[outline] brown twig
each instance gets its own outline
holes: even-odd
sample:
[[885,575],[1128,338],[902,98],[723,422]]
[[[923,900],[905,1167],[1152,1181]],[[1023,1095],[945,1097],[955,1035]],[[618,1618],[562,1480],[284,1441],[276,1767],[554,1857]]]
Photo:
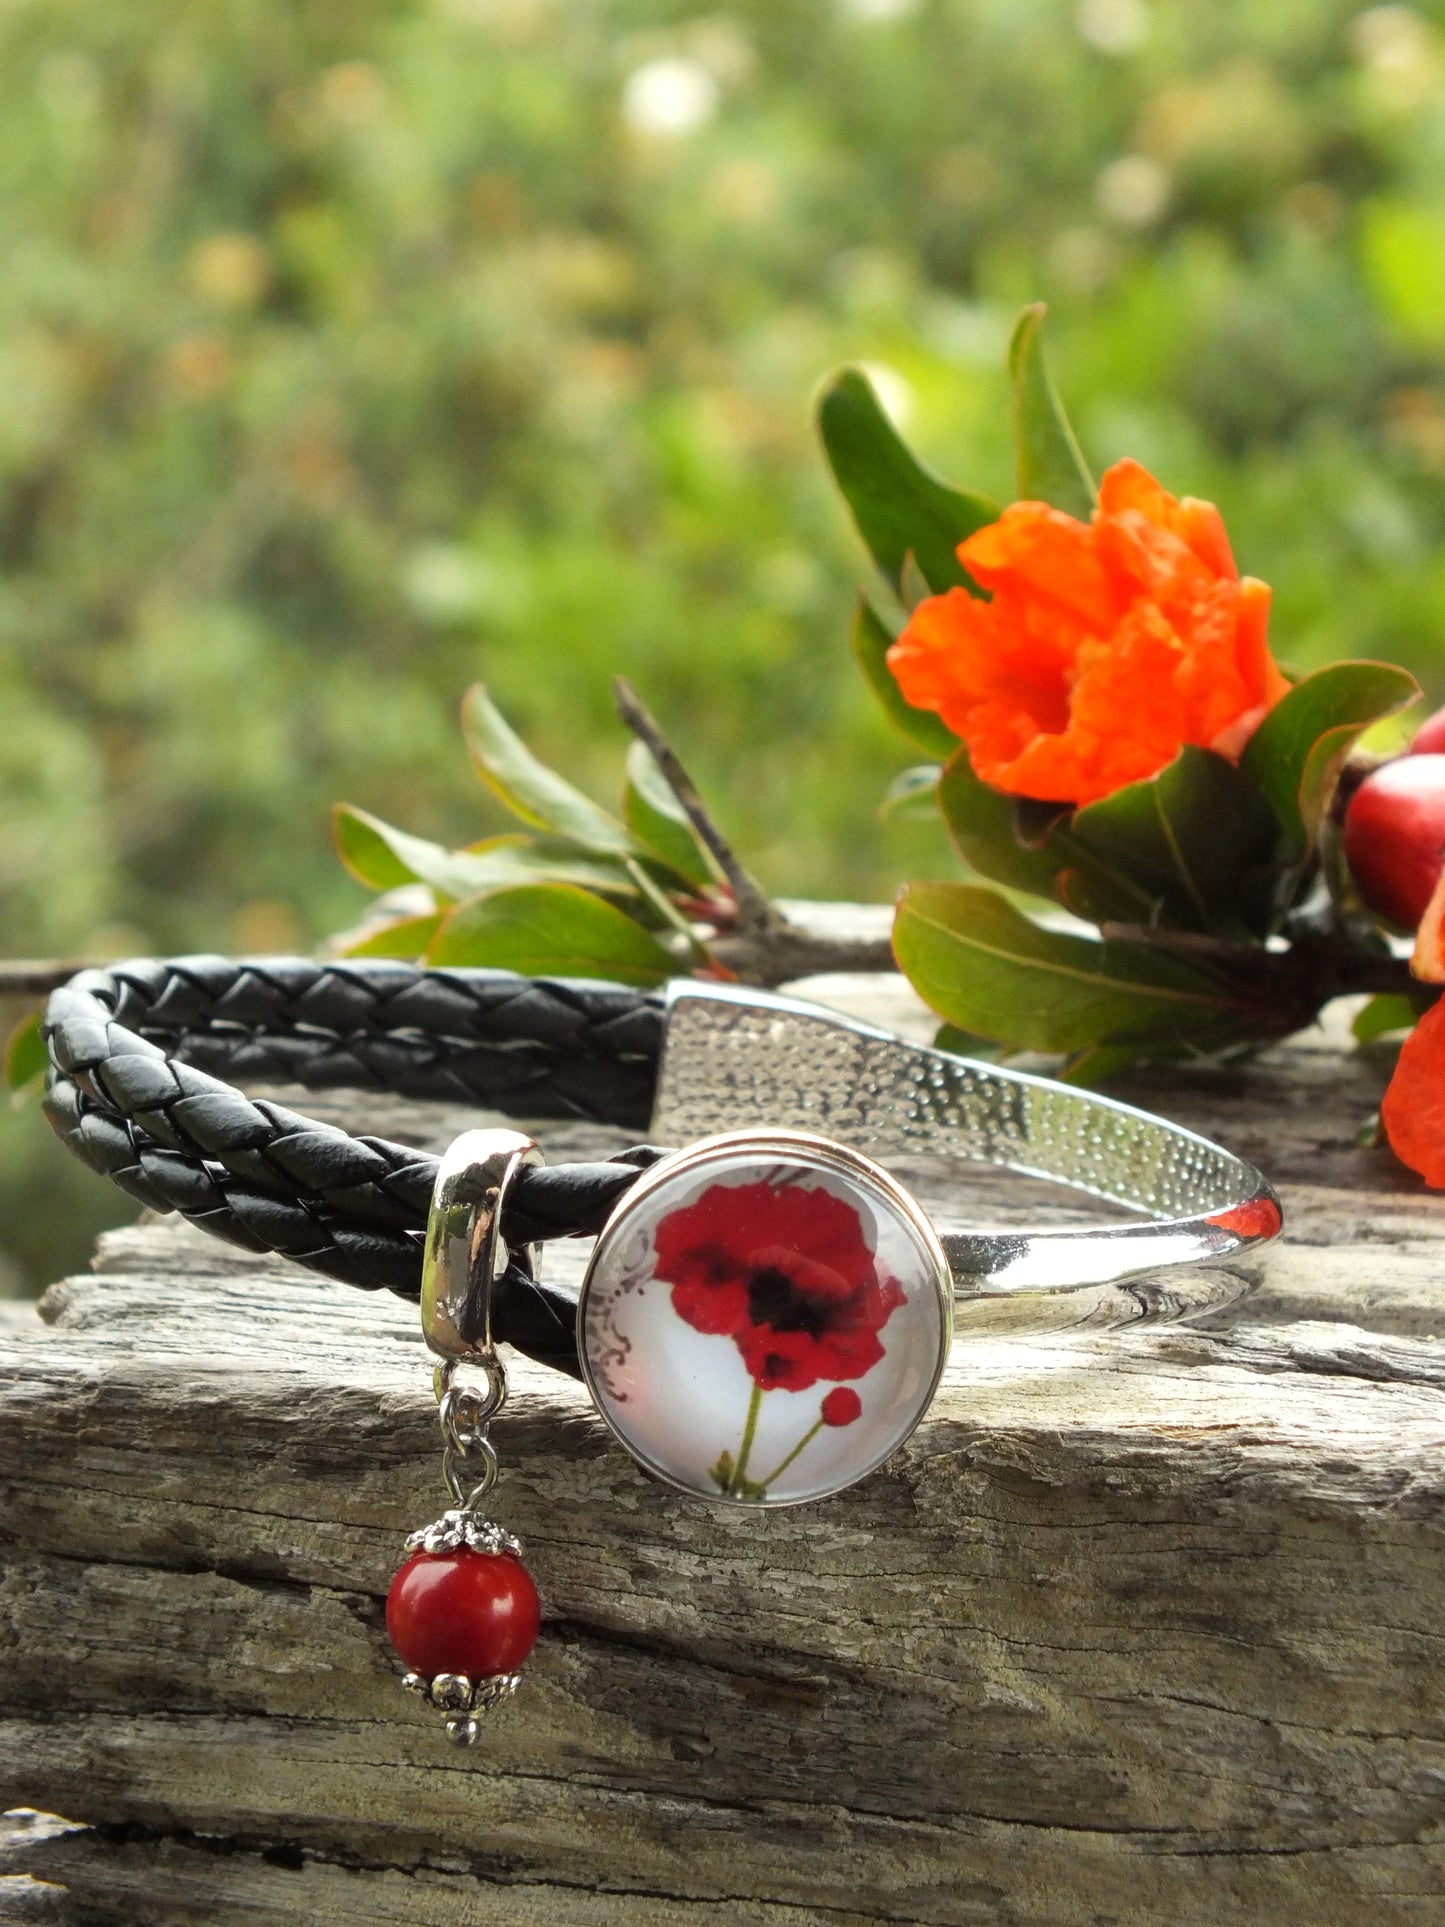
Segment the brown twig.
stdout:
[[[1139,944],[1217,968],[1267,995],[1272,992],[1280,999],[1282,1020],[1296,1029],[1333,997],[1345,994],[1422,993],[1404,958],[1301,942],[1279,952],[1196,933],[1105,922],[1100,935],[1112,941]],[[741,981],[765,989],[819,973],[885,972],[897,968],[888,938],[852,938],[801,929],[778,915],[778,921],[746,931],[739,925],[714,937],[707,945],[709,955]],[[83,960],[0,960],[0,999],[39,1001],[90,964]]]
[[682,762],[654,719],[626,678],[617,677],[612,685],[618,714],[632,733],[645,744],[698,836],[728,882],[736,907],[736,929],[739,935],[787,931],[787,919],[748,872],[712,818]]
[[788,924],[761,932],[720,936],[709,942],[709,951],[740,982],[760,988],[773,988],[800,978],[826,973],[889,972],[897,969],[889,938],[855,939],[805,931]]
[[1411,975],[1407,958],[1320,941],[1308,942],[1297,938],[1286,949],[1275,951],[1259,945],[1244,944],[1199,933],[1105,921],[1099,929],[1107,941],[1136,944],[1218,968],[1234,977],[1263,985],[1274,982],[1321,1006],[1335,996],[1351,994],[1407,994],[1421,987]]
[[[735,928],[700,946],[699,964],[716,962],[741,982],[769,989],[794,979],[822,973],[884,972],[896,969],[888,939],[851,938],[801,929],[785,921],[747,933]],[[0,1000],[39,1002],[91,964],[84,961],[0,960]]]
[[62,986],[78,973],[93,966],[85,960],[0,960],[0,998],[43,998]]

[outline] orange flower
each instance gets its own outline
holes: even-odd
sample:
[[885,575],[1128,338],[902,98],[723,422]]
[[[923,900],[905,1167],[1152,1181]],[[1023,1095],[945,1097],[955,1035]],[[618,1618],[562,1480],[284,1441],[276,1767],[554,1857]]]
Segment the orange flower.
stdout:
[[1019,502],[959,545],[959,557],[991,602],[957,588],[919,603],[887,659],[905,699],[938,715],[967,744],[975,773],[1000,790],[1049,801],[1082,805],[1163,769],[1186,742],[1236,758],[1264,711],[1288,688],[1265,644],[1270,588],[1253,578],[1239,578],[1219,512],[1211,503],[1172,497],[1139,463],[1123,460],[1104,474],[1090,525],[1038,502]]
[[1381,1107],[1381,1118],[1392,1149],[1402,1162],[1423,1176],[1429,1186],[1445,1189],[1445,998],[1429,1007],[1405,1040]]

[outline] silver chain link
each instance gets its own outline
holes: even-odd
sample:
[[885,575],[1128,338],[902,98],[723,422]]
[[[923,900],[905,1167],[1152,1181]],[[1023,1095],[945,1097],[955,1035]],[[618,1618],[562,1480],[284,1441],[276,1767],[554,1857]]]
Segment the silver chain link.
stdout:
[[[489,1437],[489,1423],[503,1408],[507,1395],[506,1372],[501,1360],[495,1354],[448,1362],[443,1368],[439,1420],[444,1443],[443,1468],[446,1485],[455,1505],[466,1513],[471,1513],[491,1490],[498,1475],[498,1457]],[[471,1382],[461,1374],[480,1374],[482,1383]]]

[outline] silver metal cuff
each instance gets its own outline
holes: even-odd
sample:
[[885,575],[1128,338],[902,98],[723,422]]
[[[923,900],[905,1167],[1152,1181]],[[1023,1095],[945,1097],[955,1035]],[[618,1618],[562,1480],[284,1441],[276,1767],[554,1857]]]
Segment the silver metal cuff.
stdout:
[[[1275,1193],[1255,1166],[1194,1133],[1116,1100],[1036,1076],[907,1042],[882,1029],[805,1002],[751,990],[683,980],[668,986],[668,1020],[651,1127],[653,1142],[684,1144],[721,1131],[787,1129],[816,1133],[880,1160],[929,1156],[992,1166],[1056,1183],[1140,1214],[1134,1222],[1028,1229],[936,1226],[954,1280],[956,1319],[969,1330],[1097,1326],[1194,1316],[1238,1295],[1247,1281],[1216,1266],[1279,1233],[1283,1217]],[[1165,1270],[1168,1282],[1139,1282]]]

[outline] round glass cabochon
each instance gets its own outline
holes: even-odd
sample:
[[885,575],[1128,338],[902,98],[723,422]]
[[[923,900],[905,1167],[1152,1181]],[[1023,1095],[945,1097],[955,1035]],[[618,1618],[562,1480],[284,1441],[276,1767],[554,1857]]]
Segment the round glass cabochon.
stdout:
[[945,1258],[926,1219],[886,1175],[851,1151],[780,1136],[770,1142],[705,1141],[639,1184],[599,1239],[583,1289],[579,1321],[585,1372],[598,1407],[625,1446],[651,1471],[697,1495],[755,1504],[785,1504],[828,1496],[880,1465],[911,1433],[931,1400],[948,1349],[952,1289]]

